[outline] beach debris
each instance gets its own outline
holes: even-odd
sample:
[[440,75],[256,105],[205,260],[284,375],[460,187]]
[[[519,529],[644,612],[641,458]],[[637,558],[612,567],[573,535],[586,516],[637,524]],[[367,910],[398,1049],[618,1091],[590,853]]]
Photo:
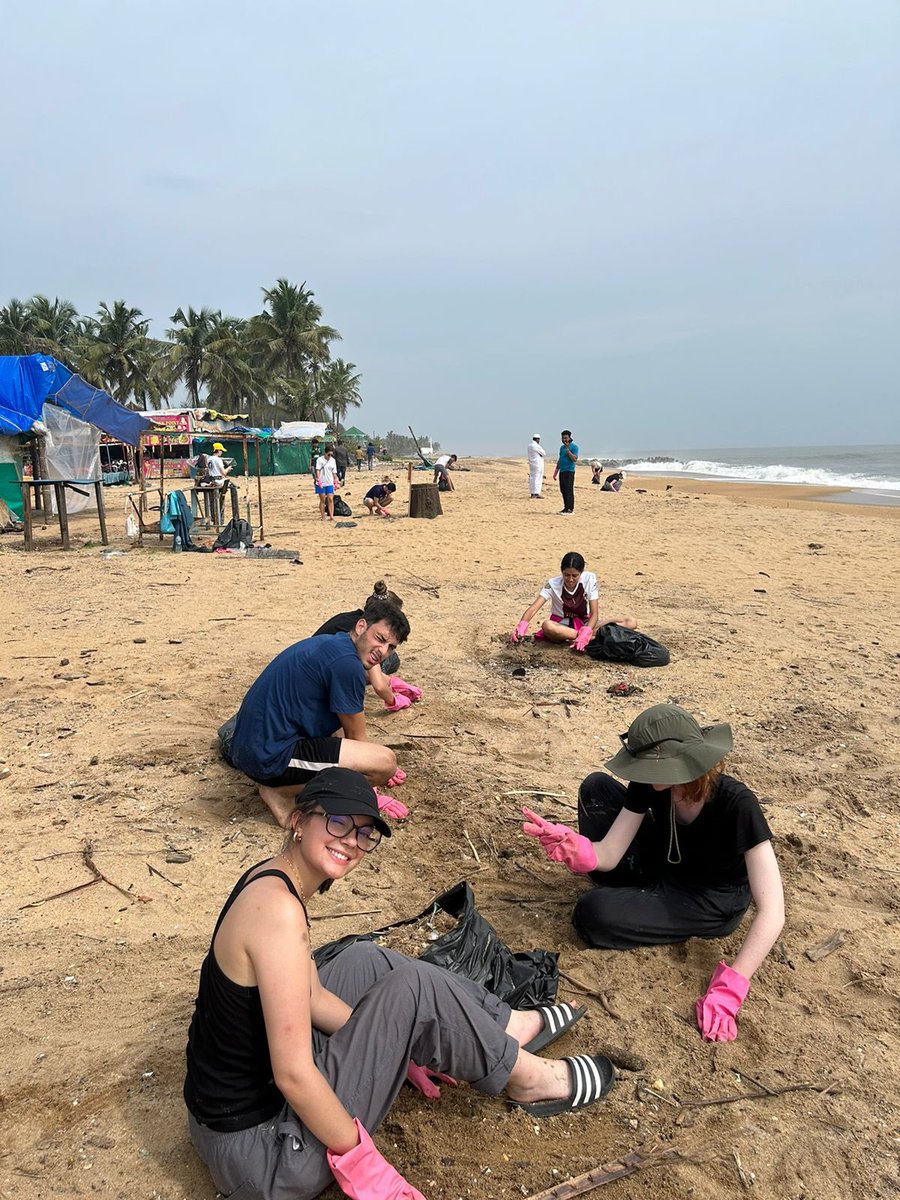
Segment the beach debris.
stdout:
[[5,779],[11,776],[11,769],[7,766],[3,766],[0,770],[0,780]]
[[621,681],[608,687],[606,690],[608,694],[618,697],[628,697],[637,694],[643,693],[643,688],[625,681]]
[[334,528],[354,528],[357,526],[357,522],[352,520],[346,520],[334,522]]
[[527,673],[526,668],[522,666],[517,666],[511,672],[512,677],[525,677]]
[[827,938],[804,951],[805,956],[812,962],[817,962],[831,954],[843,944],[849,932],[845,929],[838,929]]
[[809,549],[814,550],[820,550],[825,548],[824,544],[812,542],[807,544]]
[[192,855],[188,852],[171,848],[166,851],[165,859],[166,863],[183,864],[191,861]]
[[763,588],[754,588],[753,591],[758,594],[767,594],[767,589]]
[[594,1168],[584,1174],[568,1179],[549,1189],[530,1197],[529,1200],[566,1200],[593,1190],[613,1181],[624,1178],[644,1169],[684,1159],[683,1155],[675,1149],[668,1149],[663,1151],[644,1154],[638,1151],[632,1151],[618,1159]]
[[138,637],[133,639],[133,644],[145,644],[148,640],[144,637]]
[[636,492],[634,493],[639,494],[646,494],[646,489],[638,488],[633,490]]

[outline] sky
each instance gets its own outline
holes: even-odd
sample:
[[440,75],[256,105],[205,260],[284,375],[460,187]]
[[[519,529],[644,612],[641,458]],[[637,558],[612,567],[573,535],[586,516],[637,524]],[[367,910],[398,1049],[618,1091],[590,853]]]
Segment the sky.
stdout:
[[70,298],[83,313],[120,298],[141,309],[161,336],[177,306],[209,306],[248,317],[279,276],[308,285],[343,339],[333,351],[358,365],[364,402],[353,421],[378,433],[412,427],[460,454],[522,454],[533,432],[555,447],[560,427],[606,456],[680,448],[900,442],[900,8],[894,0],[679,0],[454,0],[348,0],[235,3],[230,0],[49,0],[7,7],[0,56],[4,142],[0,213],[0,304],[37,293]]

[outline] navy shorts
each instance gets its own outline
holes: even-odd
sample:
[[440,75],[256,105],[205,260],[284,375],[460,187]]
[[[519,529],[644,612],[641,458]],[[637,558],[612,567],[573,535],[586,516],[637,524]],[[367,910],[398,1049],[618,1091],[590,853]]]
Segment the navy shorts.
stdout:
[[283,772],[277,777],[257,781],[264,786],[277,787],[305,784],[319,772],[327,768],[338,764],[341,746],[343,739],[335,737],[314,738],[300,739],[295,746],[290,760]]

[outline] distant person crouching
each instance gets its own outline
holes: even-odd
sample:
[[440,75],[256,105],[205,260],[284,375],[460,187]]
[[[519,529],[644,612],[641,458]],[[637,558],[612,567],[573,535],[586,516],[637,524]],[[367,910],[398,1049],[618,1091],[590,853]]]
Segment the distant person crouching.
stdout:
[[386,518],[391,516],[386,507],[392,503],[397,485],[393,482],[386,482],[372,486],[365,495],[363,501],[371,515],[377,514]]
[[625,471],[618,471],[607,476],[601,488],[601,491],[618,493],[621,489],[626,476]]

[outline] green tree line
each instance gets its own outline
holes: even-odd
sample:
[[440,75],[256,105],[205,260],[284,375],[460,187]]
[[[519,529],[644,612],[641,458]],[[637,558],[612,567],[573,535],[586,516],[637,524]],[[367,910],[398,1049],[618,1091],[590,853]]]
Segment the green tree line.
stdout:
[[353,363],[331,355],[332,344],[340,340],[339,331],[323,322],[323,312],[305,283],[298,286],[281,277],[271,289],[263,289],[262,311],[248,318],[231,317],[211,308],[178,307],[164,338],[151,337],[144,313],[121,300],[100,304],[95,316],[81,315],[70,301],[38,295],[24,302],[14,298],[0,309],[0,355],[48,354],[125,405],[143,410],[163,407],[180,385],[185,389],[187,406],[212,408],[225,413],[246,413],[251,424],[270,427],[282,420],[330,421],[335,428],[344,424],[349,409],[359,407],[361,377]]

